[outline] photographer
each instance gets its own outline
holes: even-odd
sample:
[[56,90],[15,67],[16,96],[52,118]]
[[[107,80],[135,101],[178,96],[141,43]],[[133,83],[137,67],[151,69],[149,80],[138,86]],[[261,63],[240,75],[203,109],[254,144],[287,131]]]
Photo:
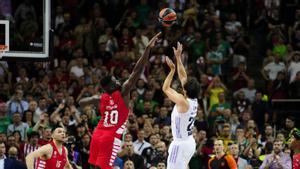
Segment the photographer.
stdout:
[[82,161],[80,152],[78,151],[75,142],[76,144],[76,138],[72,135],[71,134],[68,138],[66,145],[67,150],[68,148],[69,154],[68,152],[68,157],[70,160],[70,162],[73,168],[76,169],[79,167],[77,166],[82,166]]
[[82,168],[90,168],[91,166],[88,162],[89,155],[90,153],[90,149],[89,151],[90,146],[91,136],[88,134],[84,134],[81,139],[81,143],[83,143],[79,145],[79,152],[81,156]]
[[151,146],[146,148],[143,150],[141,155],[145,158],[146,167],[150,167],[155,156],[156,146],[157,145],[159,140],[159,136],[157,134],[153,134],[149,136],[149,142]]

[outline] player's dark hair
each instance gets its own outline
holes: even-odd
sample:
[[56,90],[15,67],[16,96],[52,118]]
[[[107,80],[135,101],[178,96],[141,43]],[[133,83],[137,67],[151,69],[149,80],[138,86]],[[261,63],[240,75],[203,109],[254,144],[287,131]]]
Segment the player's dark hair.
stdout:
[[112,76],[110,75],[103,77],[100,82],[100,83],[103,88],[108,86],[112,81]]
[[120,89],[121,86],[115,82],[114,78],[113,80],[114,77],[110,75],[103,77],[100,82],[101,85],[104,90],[109,93],[113,93],[116,90]]
[[201,90],[200,84],[196,78],[188,78],[186,84],[185,83],[184,88],[186,92],[186,94],[188,97],[189,98],[193,99],[198,98],[199,92],[200,94],[200,88]]

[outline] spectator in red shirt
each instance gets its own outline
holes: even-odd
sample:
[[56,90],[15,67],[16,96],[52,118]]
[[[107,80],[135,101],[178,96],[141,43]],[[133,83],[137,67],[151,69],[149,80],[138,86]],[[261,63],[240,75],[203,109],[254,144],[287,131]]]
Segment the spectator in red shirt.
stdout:
[[44,130],[43,128],[42,135],[42,139],[41,137],[38,141],[38,145],[42,146],[47,144],[51,142],[52,141],[51,134],[51,128],[45,128]]

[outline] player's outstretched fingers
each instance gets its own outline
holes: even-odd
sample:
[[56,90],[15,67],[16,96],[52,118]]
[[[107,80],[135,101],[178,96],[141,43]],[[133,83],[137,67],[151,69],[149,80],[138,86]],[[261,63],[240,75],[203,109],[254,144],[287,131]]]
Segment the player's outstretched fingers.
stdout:
[[183,45],[179,42],[177,42],[177,48],[173,47],[172,46],[174,54],[176,59],[180,59],[180,58],[182,54],[183,49]]
[[173,70],[175,69],[175,66],[172,60],[167,56],[166,58],[166,62],[170,69]]
[[152,46],[153,48],[156,42],[157,42],[159,38],[158,37],[160,36],[161,32],[160,32],[156,34],[149,42],[148,46],[152,48]]

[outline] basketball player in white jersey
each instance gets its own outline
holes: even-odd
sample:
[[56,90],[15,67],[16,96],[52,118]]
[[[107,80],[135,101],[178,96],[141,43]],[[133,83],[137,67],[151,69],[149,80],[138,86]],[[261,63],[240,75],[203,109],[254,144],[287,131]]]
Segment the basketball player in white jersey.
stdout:
[[163,84],[163,91],[171,101],[175,103],[171,116],[171,123],[173,140],[169,147],[169,154],[167,164],[167,169],[186,169],[188,166],[188,164],[196,149],[196,144],[192,134],[192,130],[194,125],[194,121],[197,114],[197,110],[198,106],[197,98],[200,91],[200,85],[197,80],[198,79],[192,78],[188,79],[187,75],[181,60],[182,46],[179,42],[177,45],[177,49],[173,48],[177,63],[177,70],[179,79],[181,83],[183,90],[183,94],[177,92],[170,87],[175,71],[175,66],[173,62],[167,57],[166,62],[170,69],[171,69]]

